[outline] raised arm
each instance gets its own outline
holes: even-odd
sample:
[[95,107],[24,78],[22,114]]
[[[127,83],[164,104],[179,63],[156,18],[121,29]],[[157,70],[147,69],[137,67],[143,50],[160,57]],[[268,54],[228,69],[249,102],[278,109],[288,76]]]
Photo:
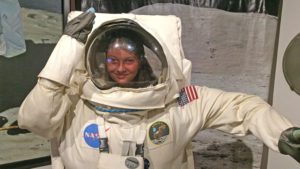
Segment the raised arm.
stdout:
[[50,57],[46,65],[39,75],[39,81],[23,102],[20,109],[18,119],[18,123],[21,128],[25,128],[31,131],[47,138],[52,138],[60,135],[64,124],[64,118],[67,113],[71,113],[75,106],[76,98],[76,94],[68,92],[70,89],[69,84],[75,68],[83,58],[85,44],[88,35],[92,28],[92,23],[95,17],[94,13],[86,12],[76,17],[67,24],[63,35],[57,44]]

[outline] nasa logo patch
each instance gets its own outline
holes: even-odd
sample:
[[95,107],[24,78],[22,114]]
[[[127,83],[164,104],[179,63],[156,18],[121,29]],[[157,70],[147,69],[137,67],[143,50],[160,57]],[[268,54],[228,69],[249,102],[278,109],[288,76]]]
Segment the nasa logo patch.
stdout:
[[170,129],[167,123],[166,123],[162,121],[158,121],[154,123],[150,126],[148,133],[149,139],[152,143],[156,145],[160,145],[164,143],[167,139],[170,134]]
[[99,148],[100,145],[99,138],[98,125],[96,124],[91,124],[87,126],[84,131],[83,134],[84,139],[87,145],[88,144],[90,147],[95,148]]

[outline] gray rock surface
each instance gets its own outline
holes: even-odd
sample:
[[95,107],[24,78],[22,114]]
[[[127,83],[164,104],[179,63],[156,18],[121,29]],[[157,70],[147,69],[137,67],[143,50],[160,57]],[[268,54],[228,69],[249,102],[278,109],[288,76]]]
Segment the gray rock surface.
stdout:
[[[41,157],[47,156],[51,153],[49,153],[50,147],[49,141],[41,137],[34,134],[30,133],[15,135],[11,135],[7,134],[7,130],[4,130],[0,131],[0,144],[1,142],[0,151],[0,165],[3,164],[19,161],[31,159]],[[3,127],[8,127],[16,121],[19,109],[20,108],[16,107],[7,110],[0,113],[0,115],[7,118],[8,119],[7,123],[5,123]]]

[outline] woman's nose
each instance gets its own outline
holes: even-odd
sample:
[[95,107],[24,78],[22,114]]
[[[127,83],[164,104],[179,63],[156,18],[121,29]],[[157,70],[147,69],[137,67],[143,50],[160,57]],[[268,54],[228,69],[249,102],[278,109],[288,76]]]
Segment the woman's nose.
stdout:
[[123,72],[127,69],[125,69],[125,65],[122,63],[121,62],[118,66],[117,71],[119,72]]

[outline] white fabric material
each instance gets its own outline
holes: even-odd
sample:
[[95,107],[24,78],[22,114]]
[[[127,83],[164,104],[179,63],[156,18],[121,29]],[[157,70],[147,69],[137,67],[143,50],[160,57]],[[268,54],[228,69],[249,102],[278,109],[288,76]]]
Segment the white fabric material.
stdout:
[[69,36],[65,35],[63,35],[52,52],[46,65],[43,69],[39,76],[59,83],[68,86],[72,75],[75,68],[84,57],[84,44]]
[[[136,89],[125,88],[114,88],[107,90],[100,90],[89,80],[84,84],[82,89],[83,93],[81,97],[87,100],[94,102],[99,103],[110,106],[115,107],[131,109],[148,109],[161,108],[165,106],[165,95],[167,95],[169,89],[166,84],[162,84],[152,87]],[[130,102],[127,101],[130,99]]]
[[105,123],[103,118],[99,116],[97,118],[98,129],[99,133],[102,133],[101,135],[99,134],[99,137],[102,138],[107,138],[107,136],[105,130],[105,124],[103,123]]
[[26,51],[26,47],[23,32],[20,6],[18,0],[1,0],[0,3],[0,55],[10,58],[16,56],[25,52]]

